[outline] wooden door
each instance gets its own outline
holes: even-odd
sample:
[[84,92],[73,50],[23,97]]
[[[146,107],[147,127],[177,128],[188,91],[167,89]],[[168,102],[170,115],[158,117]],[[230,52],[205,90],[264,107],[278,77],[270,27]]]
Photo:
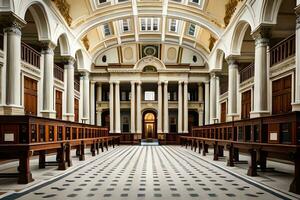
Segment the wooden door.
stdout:
[[30,78],[26,77],[24,77],[24,106],[25,114],[32,115],[37,115],[37,92],[38,94],[37,87],[37,81],[34,80]]
[[241,106],[242,110],[241,117],[242,119],[246,119],[250,118],[251,104],[251,90],[249,90],[243,93],[242,94],[242,102]]
[[227,112],[226,102],[225,102],[221,104],[221,123],[222,123],[226,122],[226,118]]
[[272,114],[277,114],[286,113],[292,111],[291,100],[291,84],[292,80],[291,76],[291,75],[272,82]]
[[56,91],[56,118],[58,119],[62,119],[62,101],[63,103],[62,96],[62,92],[57,90]]
[[75,98],[74,101],[74,109],[75,119],[74,117],[75,122],[79,122],[79,100]]

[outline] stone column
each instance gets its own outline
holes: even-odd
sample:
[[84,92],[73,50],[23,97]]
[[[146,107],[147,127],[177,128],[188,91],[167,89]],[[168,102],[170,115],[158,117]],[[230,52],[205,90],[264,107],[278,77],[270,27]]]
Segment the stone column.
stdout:
[[204,104],[205,120],[205,125],[211,124],[210,123],[210,104],[209,106],[210,102],[210,86],[208,81],[204,83],[205,85],[205,100]]
[[131,133],[135,133],[136,129],[135,131],[135,123],[136,125],[135,116],[135,82],[133,81],[131,81],[131,101],[130,99],[131,103],[130,111],[131,113]]
[[267,53],[269,42],[269,28],[264,27],[260,27],[253,35],[254,40],[255,38],[255,57],[254,88],[254,107],[253,112],[250,113],[252,118],[253,117],[259,117],[270,114],[269,113],[268,108],[268,76],[267,71],[268,73],[267,64]]
[[162,124],[162,97],[163,99],[162,94],[162,82],[159,81],[158,84],[158,111],[157,122],[158,120],[157,129],[158,129],[157,132],[159,133],[163,133]]
[[21,28],[27,23],[13,14],[10,13],[6,15],[4,12],[2,17],[1,15],[0,23],[3,27],[7,27],[3,30],[6,37],[6,43],[4,40],[4,54],[6,54],[6,65],[4,64],[2,71],[4,78],[3,82],[1,79],[1,82],[5,85],[2,87],[4,90],[0,92],[3,93],[3,97],[2,101],[4,105],[3,109],[1,113],[11,115],[20,115],[24,114],[24,107],[22,107],[21,94],[22,89],[21,88],[21,33],[22,35]]
[[168,83],[166,80],[164,83],[164,133],[168,133],[169,131],[169,120],[168,105]]
[[72,121],[74,121],[74,95],[74,67],[75,59],[71,57],[70,56],[64,66],[66,74],[67,74],[67,80],[65,80],[66,88],[66,101],[67,99],[66,106],[66,116],[67,120]]
[[84,73],[82,79],[83,77],[83,90],[82,94],[83,102],[83,115],[82,120],[83,118],[84,123],[91,123],[89,122],[90,112],[90,99],[89,101],[90,93],[90,86],[89,75],[88,73]]
[[300,111],[300,48],[299,50],[300,42],[300,5],[299,5],[295,8],[296,14],[296,31],[295,35],[296,45],[295,64],[295,101],[292,105],[293,112],[294,111]]
[[214,73],[211,74],[210,85],[210,123],[213,124],[215,119],[216,119],[216,74]]
[[95,109],[96,111],[95,105],[96,107],[95,98],[95,82],[91,82],[90,87],[90,124],[94,125],[96,124],[95,119]]
[[[96,105],[102,101],[102,83],[98,83],[97,90],[97,96]],[[96,117],[97,124],[98,126],[102,126],[102,110],[97,110]]]
[[136,117],[137,121],[137,128],[136,132],[141,134],[142,132],[142,124],[141,109],[141,84],[143,83],[139,82],[137,84],[137,113]]
[[203,112],[202,106],[204,102],[203,89],[203,85],[204,84],[200,83],[198,85],[198,100],[199,104],[201,107],[201,109],[198,109],[198,126],[202,126],[204,125]]
[[56,113],[54,107],[54,56],[54,51],[53,51],[55,47],[52,43],[45,43],[44,45],[43,43],[43,48],[42,53],[44,58],[44,62],[43,87],[43,112],[42,110],[43,117],[54,118],[55,118]]
[[183,111],[184,123],[184,128],[183,132],[186,133],[188,133],[188,83],[186,80],[184,83],[184,96],[183,109],[184,107]]
[[228,64],[228,118],[229,116],[228,120],[230,120],[237,116],[237,103],[238,87],[237,83],[238,71],[238,65],[235,59],[231,58],[230,58],[227,60]]
[[115,83],[115,133],[121,133],[120,124],[121,126],[120,121],[120,83],[121,82],[117,81]]
[[109,106],[110,122],[110,133],[114,133],[115,132],[114,129],[114,83],[112,82],[110,82],[110,86],[109,99]]
[[182,83],[184,82],[180,81],[178,83],[178,131],[176,132],[181,133],[182,133],[183,117],[183,101],[182,97],[183,99],[182,88]]

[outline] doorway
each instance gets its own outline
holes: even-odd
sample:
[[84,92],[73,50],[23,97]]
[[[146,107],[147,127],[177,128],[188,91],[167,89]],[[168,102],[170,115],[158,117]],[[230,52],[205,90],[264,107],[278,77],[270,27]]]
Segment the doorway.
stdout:
[[153,111],[145,111],[143,115],[143,129],[142,138],[145,139],[157,139],[157,132],[156,113]]

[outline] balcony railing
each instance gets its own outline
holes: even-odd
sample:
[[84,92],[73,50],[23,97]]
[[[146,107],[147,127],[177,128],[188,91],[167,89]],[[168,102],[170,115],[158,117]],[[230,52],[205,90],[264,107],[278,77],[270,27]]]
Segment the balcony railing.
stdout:
[[74,83],[74,89],[79,92],[80,90],[80,82],[75,80]]
[[249,79],[254,76],[254,63],[251,63],[251,64],[244,68],[240,71],[240,83],[241,83]]
[[295,34],[292,35],[280,42],[276,45],[270,49],[270,65],[271,67],[295,55]]
[[54,64],[54,77],[59,80],[63,82],[64,80],[64,70],[60,67],[58,65]]
[[23,42],[21,44],[21,59],[25,62],[38,68],[40,68],[40,60],[41,54],[37,51],[28,45]]

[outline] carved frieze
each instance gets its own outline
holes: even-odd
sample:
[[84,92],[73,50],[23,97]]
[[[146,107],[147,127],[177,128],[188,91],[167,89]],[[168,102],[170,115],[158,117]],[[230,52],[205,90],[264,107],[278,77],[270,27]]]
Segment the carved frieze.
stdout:
[[233,15],[236,10],[236,8],[239,2],[244,1],[242,0],[229,0],[229,1],[225,6],[226,8],[224,20],[224,21],[226,27],[229,23]]
[[60,12],[61,14],[64,18],[69,26],[71,25],[72,21],[72,19],[69,13],[70,11],[70,4],[65,0],[52,0]]

